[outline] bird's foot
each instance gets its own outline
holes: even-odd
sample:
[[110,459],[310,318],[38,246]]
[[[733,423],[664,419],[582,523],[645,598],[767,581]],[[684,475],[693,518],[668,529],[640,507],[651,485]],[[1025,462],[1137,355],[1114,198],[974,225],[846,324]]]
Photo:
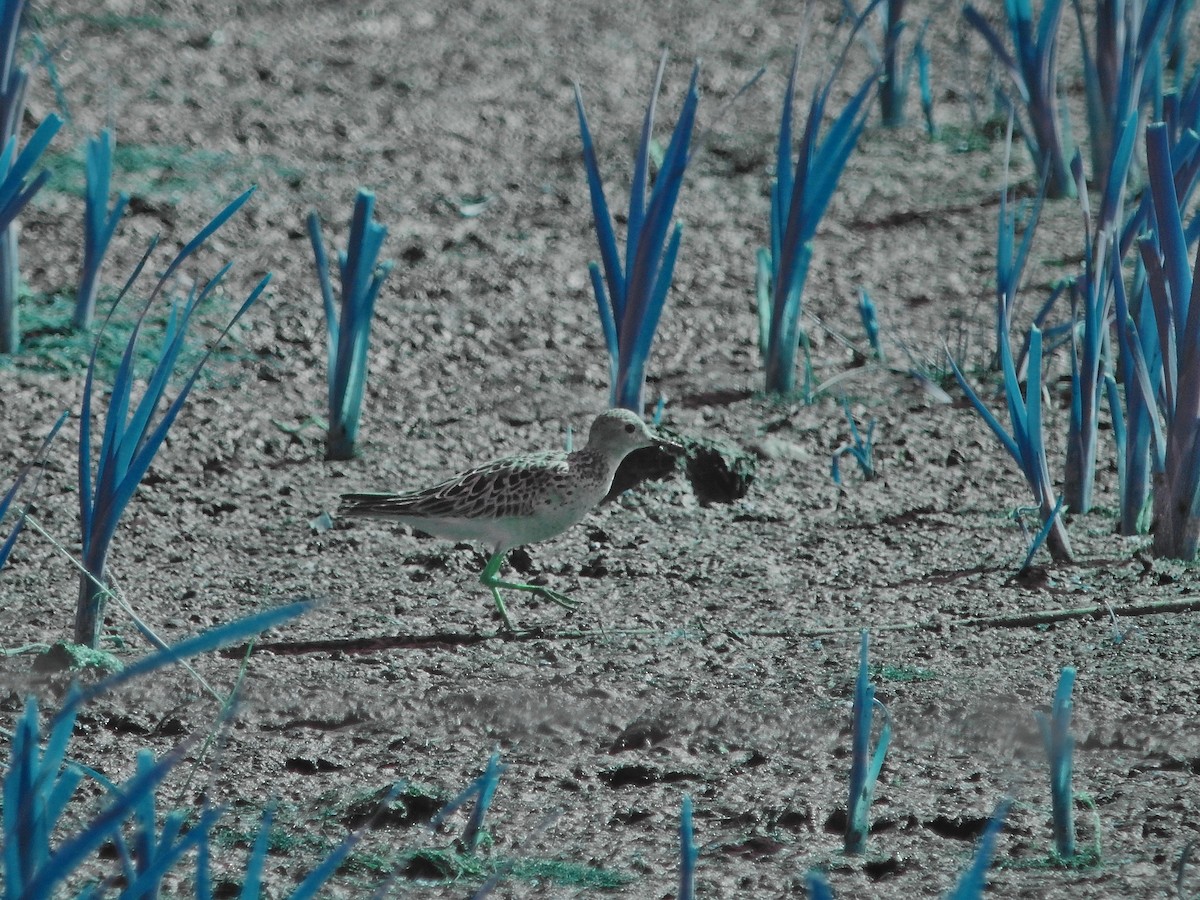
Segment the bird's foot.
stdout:
[[531,586],[535,594],[560,606],[569,611],[576,611],[581,607],[583,602],[576,600],[569,596],[549,588],[542,586]]

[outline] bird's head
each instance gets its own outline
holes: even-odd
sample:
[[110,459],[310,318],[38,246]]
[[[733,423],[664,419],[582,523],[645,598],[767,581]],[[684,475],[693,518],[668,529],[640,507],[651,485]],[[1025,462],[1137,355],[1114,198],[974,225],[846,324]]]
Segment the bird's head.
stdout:
[[586,449],[601,452],[619,459],[637,449],[655,446],[672,453],[682,452],[682,446],[658,436],[636,413],[623,409],[610,409],[597,416],[591,425]]

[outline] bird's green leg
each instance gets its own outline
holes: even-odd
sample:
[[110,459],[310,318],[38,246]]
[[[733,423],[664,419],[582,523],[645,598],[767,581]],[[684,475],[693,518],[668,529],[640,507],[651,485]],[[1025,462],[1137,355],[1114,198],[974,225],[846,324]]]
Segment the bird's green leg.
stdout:
[[504,625],[509,631],[516,632],[517,630],[513,624],[509,616],[504,602],[498,590],[495,586],[490,586],[491,591],[498,611],[502,619]]
[[499,592],[500,588],[534,593],[571,611],[576,610],[581,604],[568,596],[544,586],[505,581],[499,578],[498,574],[505,558],[506,553],[498,553],[491,556],[479,580],[491,590],[502,618],[509,629],[513,628],[507,614],[506,609]]

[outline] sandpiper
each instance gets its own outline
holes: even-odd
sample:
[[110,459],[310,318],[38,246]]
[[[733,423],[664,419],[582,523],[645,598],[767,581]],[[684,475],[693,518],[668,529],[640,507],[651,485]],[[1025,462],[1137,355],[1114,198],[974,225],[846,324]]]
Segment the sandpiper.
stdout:
[[340,514],[387,519],[402,523],[433,536],[484,543],[492,553],[479,579],[491,592],[506,628],[515,631],[499,589],[531,592],[572,611],[580,605],[571,598],[548,587],[502,580],[498,573],[509,550],[558,535],[580,521],[607,495],[620,462],[632,451],[654,445],[675,453],[683,448],[657,436],[634,412],[613,408],[594,418],[585,448],[571,452],[551,452],[507,457],[463,472],[429,488],[397,494],[379,493],[354,493],[341,495]]

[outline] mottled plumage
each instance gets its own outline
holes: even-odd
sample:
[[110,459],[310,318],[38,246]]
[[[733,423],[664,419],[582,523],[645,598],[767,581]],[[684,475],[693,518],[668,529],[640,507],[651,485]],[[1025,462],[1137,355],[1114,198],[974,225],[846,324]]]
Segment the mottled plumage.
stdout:
[[655,436],[638,416],[625,410],[608,410],[593,421],[585,448],[572,452],[551,452],[509,457],[476,467],[428,488],[399,494],[365,493],[343,495],[340,514],[393,520],[439,537],[483,543],[493,552],[481,579],[491,590],[504,622],[511,627],[498,587],[530,591],[572,609],[575,602],[545,587],[500,581],[496,576],[506,553],[516,547],[554,537],[578,522],[607,495],[619,463],[633,450],[653,445],[676,446]]

